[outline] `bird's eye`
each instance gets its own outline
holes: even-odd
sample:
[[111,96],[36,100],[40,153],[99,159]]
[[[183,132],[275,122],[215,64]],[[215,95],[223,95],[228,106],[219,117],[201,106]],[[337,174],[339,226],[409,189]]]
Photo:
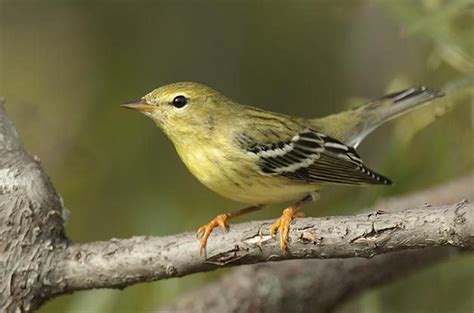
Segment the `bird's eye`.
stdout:
[[172,102],[173,106],[177,107],[175,108],[180,108],[184,107],[187,103],[187,99],[186,97],[182,95],[179,95],[175,97]]

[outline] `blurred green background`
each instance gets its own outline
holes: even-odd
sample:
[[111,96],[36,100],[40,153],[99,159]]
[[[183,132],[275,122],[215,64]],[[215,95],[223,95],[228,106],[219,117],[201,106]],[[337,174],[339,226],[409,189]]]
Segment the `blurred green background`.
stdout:
[[[157,86],[176,81],[192,80],[207,84],[239,102],[289,114],[310,117],[323,116],[391,91],[419,84],[437,87],[474,73],[474,2],[461,0],[389,1],[112,1],[27,1],[0,1],[0,96],[7,98],[7,109],[29,151],[39,156],[70,211],[67,232],[73,241],[82,242],[138,235],[165,235],[194,230],[217,214],[242,206],[212,193],[194,179],[177,157],[171,144],[145,116],[118,107],[120,103],[140,97]],[[362,144],[359,152],[370,166],[394,180],[395,186],[388,188],[329,188],[323,192],[321,201],[305,210],[309,216],[347,214],[368,206],[380,197],[418,190],[474,172],[473,102],[467,93],[461,92],[436,108],[426,108],[381,128]],[[347,306],[344,312],[474,312],[474,257],[470,255],[456,258],[396,283],[367,293]],[[39,312],[93,313],[151,312],[189,290],[215,278],[225,271],[219,271],[129,287],[123,291],[94,290],[61,297],[46,304]],[[277,218],[282,206],[268,209],[240,220]]]

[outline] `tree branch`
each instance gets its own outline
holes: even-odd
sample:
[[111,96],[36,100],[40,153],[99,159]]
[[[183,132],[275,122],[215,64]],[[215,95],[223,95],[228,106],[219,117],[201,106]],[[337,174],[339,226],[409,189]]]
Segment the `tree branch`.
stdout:
[[59,281],[66,286],[66,291],[96,288],[119,288],[139,282],[179,277],[193,273],[209,271],[221,267],[291,259],[369,257],[395,251],[427,247],[448,246],[467,248],[473,248],[474,228],[473,207],[467,200],[456,204],[436,207],[424,207],[391,213],[366,213],[353,216],[298,219],[291,227],[289,253],[282,255],[277,241],[264,231],[273,221],[241,223],[233,226],[230,232],[224,234],[216,232],[210,240],[207,260],[198,254],[196,238],[194,232],[165,237],[143,237],[72,245],[62,253],[57,255],[59,267],[54,270],[54,280]]
[[[218,280],[200,288],[189,292],[158,312],[186,312],[191,311],[197,313],[263,312],[282,313],[290,311],[296,313],[308,312],[308,308],[317,313],[332,312],[337,307],[371,287],[395,281],[437,262],[459,253],[460,249],[444,248],[424,248],[426,249],[408,250],[375,256],[371,259],[358,258],[321,260],[298,260],[276,263],[268,263],[251,266],[241,267],[226,274]],[[410,195],[383,200],[374,206],[390,211],[396,211],[404,207],[411,207],[419,205],[427,199],[434,205],[452,202],[456,199],[465,198],[471,201],[474,197],[474,176],[469,176],[428,190]]]
[[417,208],[391,213],[376,212],[348,217],[309,218],[297,220],[290,230],[290,250],[288,254],[281,254],[278,243],[268,235],[267,230],[272,221],[246,223],[233,226],[231,232],[224,234],[217,232],[210,239],[207,259],[199,255],[194,233],[188,233],[165,237],[138,237],[81,244],[71,244],[64,235],[61,201],[41,167],[39,161],[26,153],[15,130],[3,112],[3,101],[0,102],[0,312],[29,312],[40,306],[46,300],[54,296],[83,289],[100,288],[122,288],[135,283],[182,276],[228,266],[290,259],[368,257],[389,252],[424,247],[449,246],[473,249],[474,228],[473,207],[467,200],[450,205]]
[[66,243],[63,226],[61,201],[51,184],[49,179],[43,171],[38,159],[27,154],[22,145],[15,129],[4,113],[4,100],[0,98],[0,312],[28,312],[37,307],[51,296],[45,280],[54,264],[52,260],[56,249],[65,249]]

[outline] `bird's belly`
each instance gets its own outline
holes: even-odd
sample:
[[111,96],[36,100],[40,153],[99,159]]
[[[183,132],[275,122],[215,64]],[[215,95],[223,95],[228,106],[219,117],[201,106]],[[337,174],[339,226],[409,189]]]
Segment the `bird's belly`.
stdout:
[[293,181],[283,177],[261,175],[256,164],[244,159],[236,160],[223,155],[219,155],[220,151],[216,151],[212,153],[198,149],[191,155],[182,156],[183,161],[194,176],[203,184],[215,192],[225,197],[239,202],[251,204],[267,204],[284,202],[298,200],[307,194],[318,189],[318,186]]
[[305,185],[295,185],[286,183],[279,183],[279,178],[273,177],[264,177],[260,178],[256,178],[248,182],[244,185],[235,186],[228,185],[224,187],[224,184],[219,186],[217,190],[212,189],[223,196],[239,202],[251,204],[266,204],[279,203],[299,200],[309,193],[318,190],[317,186]]

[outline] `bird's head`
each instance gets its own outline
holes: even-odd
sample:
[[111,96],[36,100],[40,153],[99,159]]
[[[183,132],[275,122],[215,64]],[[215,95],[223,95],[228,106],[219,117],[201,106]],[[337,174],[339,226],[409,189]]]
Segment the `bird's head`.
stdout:
[[126,103],[122,105],[123,107],[136,110],[151,118],[173,141],[177,140],[181,141],[182,137],[198,132],[204,137],[208,137],[214,128],[217,119],[231,115],[232,102],[221,94],[211,88],[201,84],[192,82],[180,82],[163,86],[156,89],[147,94],[139,100]]

